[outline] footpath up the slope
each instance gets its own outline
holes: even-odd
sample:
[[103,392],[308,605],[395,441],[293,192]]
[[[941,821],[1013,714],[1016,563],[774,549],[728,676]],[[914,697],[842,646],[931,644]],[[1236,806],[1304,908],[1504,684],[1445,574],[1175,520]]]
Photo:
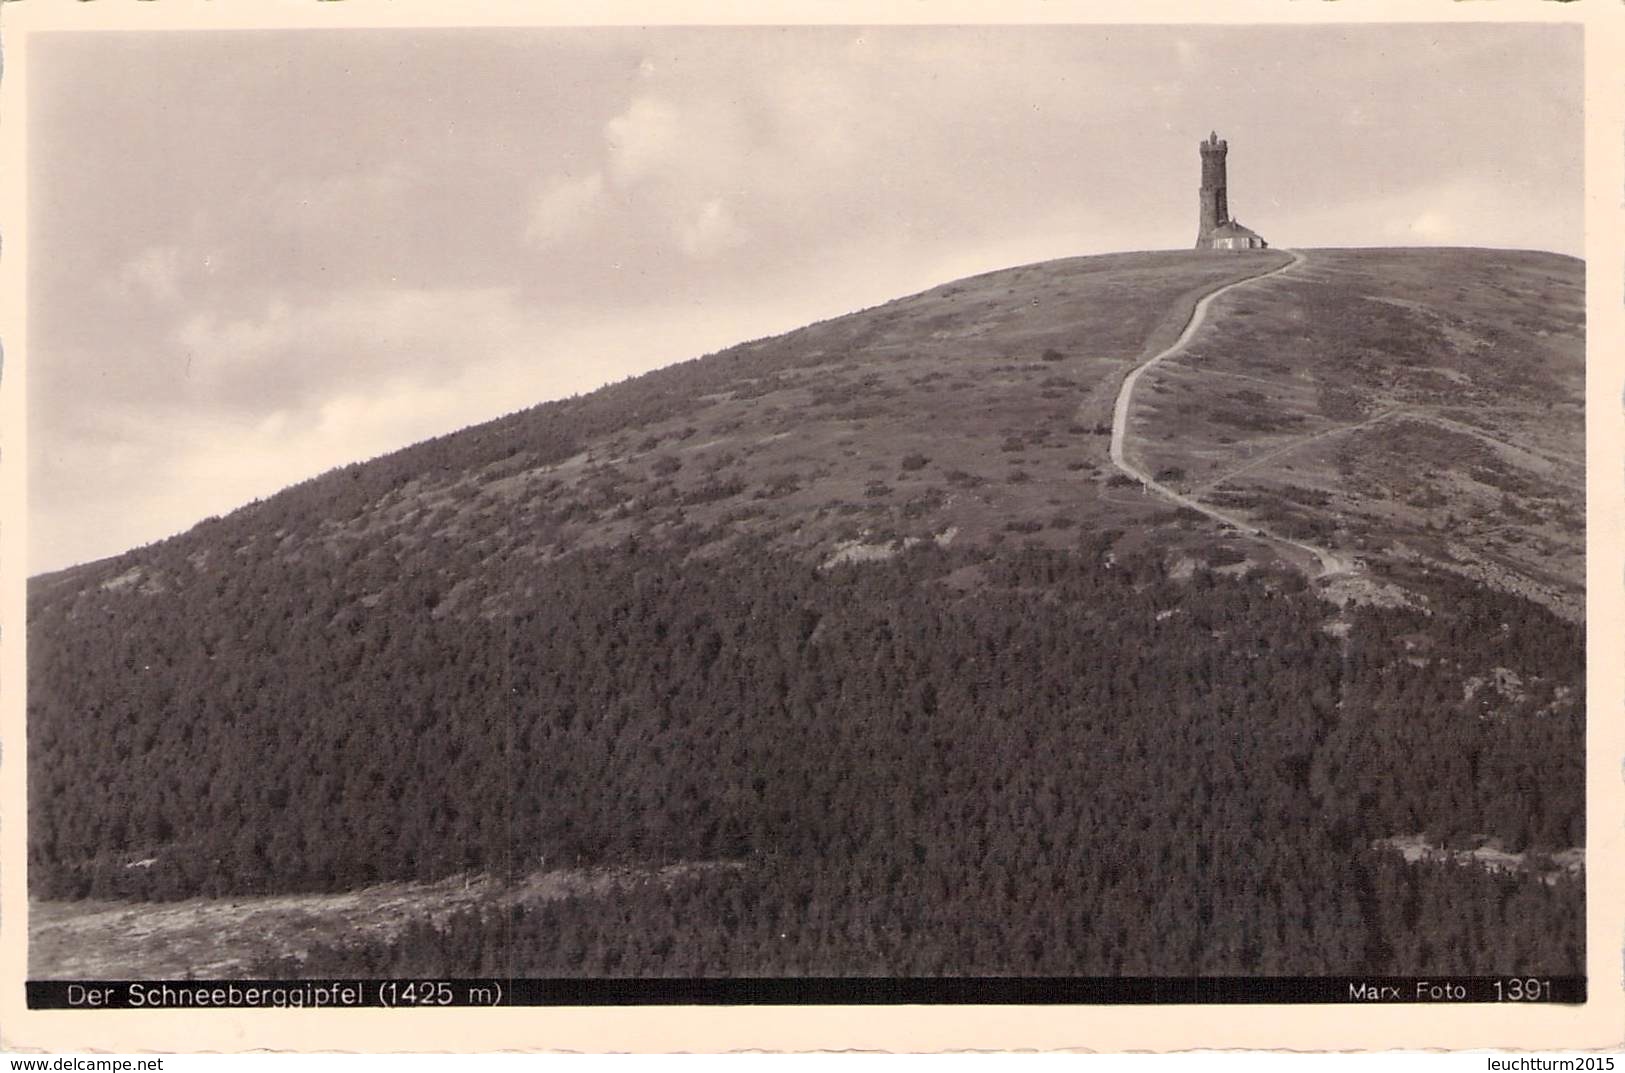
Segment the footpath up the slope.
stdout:
[[1185,350],[1205,321],[1208,308],[1217,298],[1235,288],[1246,286],[1291,270],[1305,263],[1306,257],[1297,251],[1286,251],[1293,259],[1285,265],[1217,287],[1197,302],[1184,329],[1174,342],[1132,370],[1125,376],[1115,401],[1109,452],[1112,463],[1122,472],[1169,501],[1242,531],[1310,554],[1319,565],[1319,577],[1324,578],[1353,571],[1355,563],[1324,548],[1294,539],[1228,513],[1170,488],[1130,461],[1127,456],[1127,436],[1134,389],[1144,373],[1166,359]]

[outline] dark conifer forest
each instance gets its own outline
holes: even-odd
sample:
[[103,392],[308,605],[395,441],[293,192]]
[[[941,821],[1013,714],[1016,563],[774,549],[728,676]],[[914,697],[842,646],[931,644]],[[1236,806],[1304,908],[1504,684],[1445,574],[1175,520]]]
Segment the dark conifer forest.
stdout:
[[[422,578],[403,577],[367,608],[358,572],[320,561],[276,562],[113,608],[116,593],[38,607],[32,633],[33,881],[38,896],[157,899],[337,889],[475,870],[510,875],[550,866],[714,864],[679,882],[642,887],[612,902],[582,898],[423,926],[392,950],[323,952],[314,970],[632,974],[888,973],[893,974],[1580,971],[1580,883],[1406,863],[1372,841],[1414,831],[1440,842],[1486,833],[1516,851],[1581,844],[1583,727],[1577,707],[1540,692],[1488,718],[1462,697],[1467,673],[1494,664],[1546,681],[1579,679],[1577,630],[1529,603],[1463,584],[1434,614],[1360,608],[1343,639],[1325,630],[1326,606],[1291,576],[1168,578],[1156,560],[1116,556],[1097,538],[1068,551],[1032,550],[995,559],[924,546],[889,562],[822,571],[758,549],[714,561],[685,557],[683,547],[579,554],[530,576],[530,596],[500,621],[436,618]],[[944,581],[968,564],[987,572],[988,586],[969,596]],[[1425,628],[1434,645],[1423,659],[1400,640]]]

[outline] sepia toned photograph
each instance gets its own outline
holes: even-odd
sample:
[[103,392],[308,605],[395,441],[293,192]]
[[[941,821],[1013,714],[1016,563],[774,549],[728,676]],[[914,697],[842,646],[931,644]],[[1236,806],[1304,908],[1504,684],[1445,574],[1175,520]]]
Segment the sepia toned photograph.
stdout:
[[1587,990],[1585,26],[1545,23],[588,26],[73,32],[34,35],[27,48],[26,960],[34,1008],[303,1005],[331,981],[360,981],[356,1006],[648,1003],[1586,1002]]

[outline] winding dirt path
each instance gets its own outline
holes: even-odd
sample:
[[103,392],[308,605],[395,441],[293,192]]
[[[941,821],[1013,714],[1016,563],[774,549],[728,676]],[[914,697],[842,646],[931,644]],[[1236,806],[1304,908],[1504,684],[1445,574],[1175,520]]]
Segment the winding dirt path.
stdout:
[[1120,471],[1169,501],[1252,535],[1307,553],[1318,565],[1320,579],[1355,570],[1355,563],[1324,548],[1291,538],[1178,492],[1162,483],[1127,458],[1127,436],[1134,389],[1143,373],[1166,359],[1184,350],[1204,323],[1211,303],[1230,290],[1287,272],[1305,263],[1306,257],[1297,251],[1286,250],[1293,260],[1277,268],[1226,284],[1207,294],[1197,302],[1183,331],[1173,343],[1129,372],[1120,387],[1114,407],[1109,454],[1112,462]]

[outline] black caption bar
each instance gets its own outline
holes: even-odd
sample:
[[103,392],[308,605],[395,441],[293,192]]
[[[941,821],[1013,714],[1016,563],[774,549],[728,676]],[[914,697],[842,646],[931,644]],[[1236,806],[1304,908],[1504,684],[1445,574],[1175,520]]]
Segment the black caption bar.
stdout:
[[478,979],[441,980],[29,981],[26,985],[28,1007],[47,1010],[90,1009],[423,1008],[497,1006],[781,1005],[814,1004],[1075,1004],[1079,1005],[1182,1004],[1338,1004],[1585,1003],[1586,977],[1438,977],[970,978]]

